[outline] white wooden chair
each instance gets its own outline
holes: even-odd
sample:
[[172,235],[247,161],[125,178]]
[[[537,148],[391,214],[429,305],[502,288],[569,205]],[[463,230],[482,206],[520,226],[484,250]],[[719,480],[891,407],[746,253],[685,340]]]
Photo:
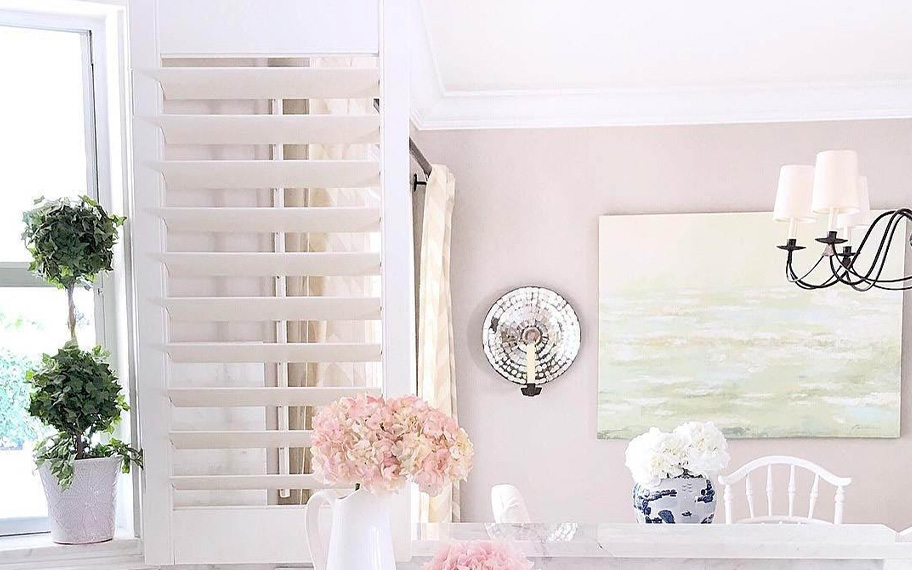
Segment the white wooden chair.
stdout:
[[[836,487],[833,524],[841,524],[843,520],[845,493],[844,489],[852,482],[851,478],[836,476],[819,465],[804,459],[786,456],[768,456],[756,459],[746,464],[729,475],[718,477],[719,483],[725,487],[723,495],[726,523],[787,523],[810,524],[831,524],[830,521],[814,518],[814,513],[819,493],[819,484],[821,479]],[[776,464],[789,466],[788,499],[788,515],[773,515],[773,468]],[[795,501],[798,482],[797,469],[801,469],[811,472],[814,477],[810,492],[806,517],[795,516]],[[765,515],[758,515],[755,511],[754,496],[750,473],[766,467],[766,485],[767,511]],[[745,483],[745,492],[749,513],[749,518],[734,521],[732,515],[732,485],[743,479]]]
[[531,522],[529,514],[524,500],[520,492],[515,486],[506,484],[492,486],[491,493],[491,498],[493,515],[495,523],[505,523],[522,524]]

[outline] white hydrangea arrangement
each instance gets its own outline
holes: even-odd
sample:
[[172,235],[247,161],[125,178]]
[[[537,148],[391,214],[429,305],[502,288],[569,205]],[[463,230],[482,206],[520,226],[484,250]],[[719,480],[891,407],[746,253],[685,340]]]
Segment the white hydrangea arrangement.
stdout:
[[636,483],[645,488],[656,488],[662,479],[688,476],[697,477],[709,477],[725,468],[728,464],[730,457],[727,451],[727,442],[721,431],[711,422],[688,422],[676,428],[670,433],[663,432],[656,428],[633,439],[627,447],[625,464],[631,472]]

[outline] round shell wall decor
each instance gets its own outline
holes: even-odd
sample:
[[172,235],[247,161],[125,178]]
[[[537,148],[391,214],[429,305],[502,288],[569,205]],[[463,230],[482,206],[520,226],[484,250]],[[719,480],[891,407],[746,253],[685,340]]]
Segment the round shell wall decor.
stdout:
[[[482,335],[484,351],[490,364],[506,380],[523,386],[522,391],[524,395],[533,396],[541,392],[541,385],[556,379],[568,369],[578,354],[580,343],[580,327],[578,318],[574,310],[564,298],[552,290],[540,287],[522,287],[509,292],[495,302],[485,318]],[[529,382],[530,372],[534,368],[534,377]]]

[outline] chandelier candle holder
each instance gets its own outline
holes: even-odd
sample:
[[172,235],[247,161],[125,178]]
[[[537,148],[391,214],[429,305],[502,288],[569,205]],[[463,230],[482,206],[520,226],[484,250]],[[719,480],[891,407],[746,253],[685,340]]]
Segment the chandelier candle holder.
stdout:
[[[883,212],[872,221],[867,177],[859,175],[857,152],[849,150],[829,150],[818,153],[815,165],[786,165],[781,168],[773,216],[774,220],[790,224],[786,243],[777,247],[787,252],[785,272],[787,280],[806,290],[822,289],[842,284],[859,291],[867,291],[873,288],[897,291],[912,289],[912,275],[885,276],[884,271],[897,232],[904,236],[907,231],[906,222],[912,219],[912,210],[904,208]],[[828,215],[827,234],[815,240],[824,246],[816,262],[805,272],[796,272],[794,265],[795,252],[807,248],[798,244],[797,233],[799,224],[815,222],[818,214]],[[853,231],[866,228],[866,232],[855,247],[852,237]],[[822,267],[825,275],[814,281],[810,275]],[[907,241],[912,248],[912,235]]]

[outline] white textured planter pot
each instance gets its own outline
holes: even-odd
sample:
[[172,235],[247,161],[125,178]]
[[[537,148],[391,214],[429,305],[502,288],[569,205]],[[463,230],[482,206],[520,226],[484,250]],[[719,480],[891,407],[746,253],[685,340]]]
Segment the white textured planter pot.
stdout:
[[42,465],[39,471],[47,500],[52,540],[57,543],[68,544],[85,544],[107,541],[113,538],[115,526],[115,509],[117,477],[120,472],[121,459],[117,457],[76,460],[72,485],[67,490],[61,490],[56,477],[52,474],[47,464]]

